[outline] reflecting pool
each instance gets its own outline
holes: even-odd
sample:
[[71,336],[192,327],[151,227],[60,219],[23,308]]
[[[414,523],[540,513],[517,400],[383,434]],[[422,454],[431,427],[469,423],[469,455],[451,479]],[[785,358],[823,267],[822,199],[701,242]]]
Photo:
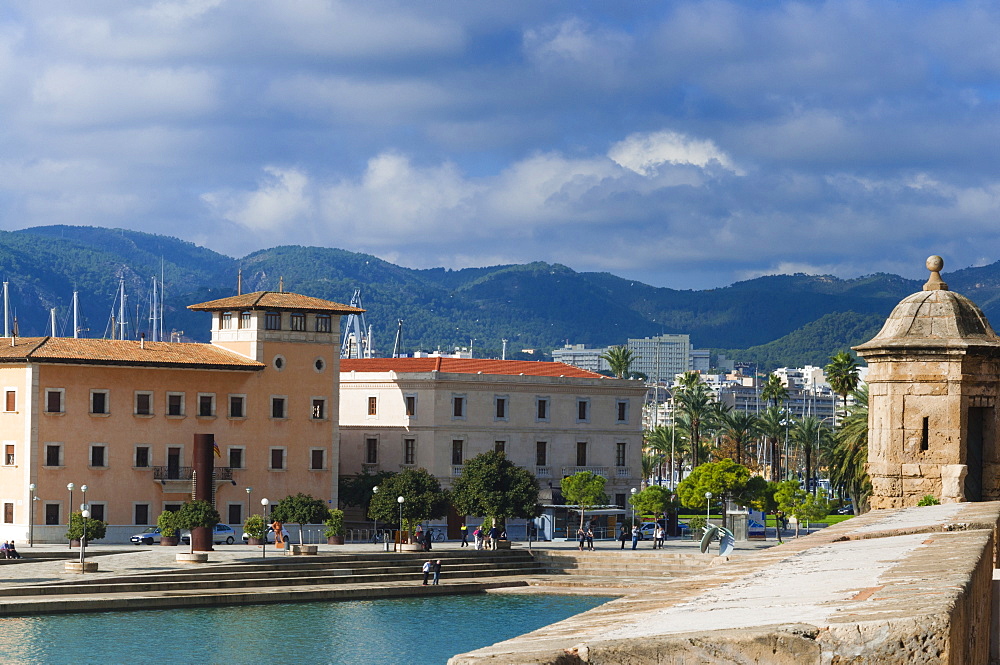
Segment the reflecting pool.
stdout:
[[449,657],[525,633],[608,602],[612,597],[520,594],[480,594],[362,601],[162,610],[58,615],[0,619],[0,662],[4,665],[46,663],[98,664],[144,662],[203,663],[253,663],[268,661],[288,665],[299,663],[329,663],[367,665],[390,664],[419,665],[445,663]]

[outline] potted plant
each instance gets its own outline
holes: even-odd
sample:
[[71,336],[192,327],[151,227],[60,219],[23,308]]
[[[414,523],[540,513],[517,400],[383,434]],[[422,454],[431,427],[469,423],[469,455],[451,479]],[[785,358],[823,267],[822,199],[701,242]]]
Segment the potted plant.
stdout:
[[274,520],[282,522],[298,524],[299,528],[300,543],[291,547],[292,554],[317,554],[317,546],[304,544],[303,524],[319,524],[324,522],[330,513],[324,501],[302,493],[292,496],[287,496],[278,503],[271,515]]
[[79,546],[81,540],[84,536],[84,524],[86,521],[86,539],[88,543],[95,540],[103,539],[106,534],[107,523],[99,520],[89,518],[85,521],[81,512],[73,512],[70,516],[70,524],[67,532],[64,537],[71,541],[72,546]]
[[244,531],[247,535],[249,545],[263,545],[266,534],[267,526],[262,515],[254,514],[248,517],[244,525]]
[[177,528],[190,530],[192,533],[190,539],[190,550],[188,554],[178,554],[176,559],[180,562],[201,563],[208,560],[207,552],[194,552],[195,540],[193,530],[201,528],[211,529],[221,521],[220,515],[210,502],[201,500],[184,503],[180,509],[175,514],[174,523]]
[[179,541],[179,537],[177,533],[176,519],[174,511],[164,511],[157,517],[157,525],[160,530],[160,546],[176,546]]
[[333,545],[344,545],[344,515],[342,510],[338,509],[330,509],[329,514],[324,523],[327,527],[323,534],[327,537],[328,544]]

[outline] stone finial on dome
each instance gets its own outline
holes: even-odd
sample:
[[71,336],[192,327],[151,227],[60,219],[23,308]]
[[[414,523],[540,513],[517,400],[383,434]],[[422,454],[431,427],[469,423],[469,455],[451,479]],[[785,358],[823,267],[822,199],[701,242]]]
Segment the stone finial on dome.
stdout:
[[926,267],[931,273],[929,279],[923,286],[923,291],[942,290],[948,291],[948,285],[941,279],[940,272],[943,268],[944,264],[942,257],[935,255],[928,257],[925,263]]

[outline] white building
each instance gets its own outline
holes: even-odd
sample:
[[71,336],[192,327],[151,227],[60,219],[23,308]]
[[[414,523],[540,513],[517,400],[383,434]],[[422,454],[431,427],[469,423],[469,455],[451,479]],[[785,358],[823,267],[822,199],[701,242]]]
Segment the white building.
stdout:
[[[607,477],[608,498],[623,505],[630,488],[638,487],[641,479],[642,407],[646,389],[644,382],[609,378],[560,363],[504,360],[429,358],[343,360],[341,364],[340,421],[341,429],[340,470],[343,475],[424,467],[447,487],[461,474],[465,461],[489,450],[503,450],[511,461],[533,472],[541,485],[540,504],[558,502],[561,478],[585,470]],[[448,521],[449,535],[457,538],[462,517],[453,514]]]
[[652,338],[634,339],[629,339],[627,345],[638,357],[632,366],[631,370],[645,374],[650,380],[664,379],[689,370],[691,345],[689,335],[683,334],[664,334]]
[[583,344],[566,344],[561,349],[557,349],[552,352],[553,361],[567,364],[582,369],[597,373],[610,371],[610,365],[600,357],[608,351],[608,347],[600,348],[588,348]]

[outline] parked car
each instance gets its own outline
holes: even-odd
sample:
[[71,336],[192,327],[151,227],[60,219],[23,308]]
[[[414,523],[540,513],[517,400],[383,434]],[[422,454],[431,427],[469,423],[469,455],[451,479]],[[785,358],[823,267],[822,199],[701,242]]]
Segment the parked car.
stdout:
[[838,515],[853,515],[853,508],[852,504],[846,504],[834,512]]
[[161,536],[161,531],[159,527],[155,526],[150,526],[141,533],[131,536],[130,540],[133,544],[152,545],[160,542]]
[[[274,543],[275,539],[273,529],[271,526],[268,526],[266,531],[265,538],[267,543]],[[290,536],[286,528],[282,525],[282,532],[283,538],[287,541],[290,537]],[[249,539],[248,535],[244,532],[242,537],[244,544],[248,543]]]
[[656,526],[656,522],[645,522],[640,525],[640,530],[639,539],[644,540],[647,538],[653,539],[654,535]]
[[[219,523],[214,526],[212,537],[213,544],[234,544],[236,536],[235,532],[229,525]],[[190,531],[185,530],[181,532],[181,541],[185,544],[190,544]]]

